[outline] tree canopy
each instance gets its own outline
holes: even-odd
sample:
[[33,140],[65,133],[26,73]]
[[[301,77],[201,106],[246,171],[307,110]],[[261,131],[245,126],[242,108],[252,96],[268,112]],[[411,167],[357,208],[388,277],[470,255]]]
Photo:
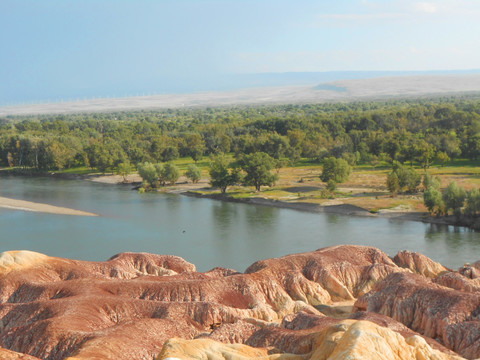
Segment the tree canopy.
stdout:
[[143,111],[58,115],[18,116],[0,118],[0,165],[35,169],[40,171],[61,170],[79,166],[88,166],[103,172],[112,171],[128,160],[131,164],[169,162],[181,157],[190,157],[196,162],[203,156],[234,152],[236,156],[263,152],[275,159],[287,159],[294,164],[303,158],[309,161],[323,162],[326,158],[333,157],[347,161],[350,166],[358,164],[376,164],[380,161],[423,166],[426,170],[434,160],[444,164],[459,157],[476,160],[480,155],[480,100],[476,97],[458,97],[454,98],[325,104],[253,106],[198,109],[171,109],[155,111]]
[[276,174],[272,174],[271,171],[274,167],[276,162],[271,156],[263,152],[259,152],[242,156],[239,161],[240,168],[246,173],[243,179],[243,184],[249,186],[254,186],[257,191],[261,191],[261,186],[272,186],[277,181],[278,177]]
[[342,183],[349,179],[352,169],[352,168],[347,161],[341,158],[329,157],[324,160],[323,169],[320,179],[324,182]]
[[212,186],[220,189],[222,194],[225,194],[228,187],[233,185],[239,181],[238,173],[233,167],[232,161],[231,163],[225,154],[220,154],[213,157],[210,162],[210,167],[209,171],[210,179],[210,183]]

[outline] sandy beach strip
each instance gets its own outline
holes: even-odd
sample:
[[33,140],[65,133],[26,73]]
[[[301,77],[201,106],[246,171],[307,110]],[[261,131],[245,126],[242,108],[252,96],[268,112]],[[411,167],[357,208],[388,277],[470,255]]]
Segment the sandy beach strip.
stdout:
[[2,197],[0,197],[0,208],[3,208],[17,210],[38,212],[63,215],[88,216],[98,216],[98,214],[83,211],[62,207],[46,204],[14,199]]

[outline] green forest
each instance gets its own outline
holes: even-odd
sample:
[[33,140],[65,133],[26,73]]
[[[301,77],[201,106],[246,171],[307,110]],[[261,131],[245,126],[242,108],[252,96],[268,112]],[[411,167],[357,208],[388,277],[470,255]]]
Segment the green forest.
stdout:
[[42,171],[57,171],[71,168],[88,167],[102,172],[115,171],[123,162],[132,164],[168,162],[181,157],[190,157],[195,162],[206,156],[222,153],[232,153],[237,156],[263,152],[278,160],[282,160],[282,165],[294,165],[300,161],[323,163],[324,159],[331,157],[344,159],[349,165],[391,163],[395,162],[427,168],[434,162],[444,164],[459,158],[476,160],[480,154],[480,99],[473,97],[305,105],[289,105],[190,109],[61,115],[23,116],[0,118],[0,165]]

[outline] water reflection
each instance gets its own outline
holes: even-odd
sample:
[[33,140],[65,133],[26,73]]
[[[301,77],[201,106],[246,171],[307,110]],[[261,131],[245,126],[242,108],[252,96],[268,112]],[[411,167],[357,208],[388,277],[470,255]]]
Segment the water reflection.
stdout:
[[442,224],[429,224],[428,230],[427,234],[434,234],[438,232],[457,233],[467,233],[471,232],[475,233],[476,231],[472,229],[464,227],[450,225]]
[[[471,247],[476,250],[480,250],[480,238],[478,232],[470,229],[461,227],[441,224],[430,224],[427,228],[425,235],[425,240],[430,244],[437,244],[441,242],[446,244],[451,249],[461,249],[467,246]],[[477,252],[476,256],[480,256],[480,252]]]
[[231,226],[233,221],[239,217],[238,207],[236,207],[231,203],[219,201],[215,201],[212,205],[212,217],[215,222],[216,226],[220,229],[228,231]]
[[278,212],[278,209],[272,207],[266,206],[249,206],[245,207],[246,213],[246,220],[249,225],[261,231],[266,231],[271,230],[275,222],[274,220]]
[[328,217],[328,222],[331,224],[337,224],[342,220],[340,219],[344,219],[344,217],[340,217],[339,215],[335,214],[329,214]]
[[94,218],[61,216],[5,210],[0,210],[0,251],[19,249],[25,249],[42,252],[50,255],[89,260],[104,260],[119,252],[129,251],[179,255],[196,264],[198,269],[204,271],[216,266],[231,267],[242,271],[256,260],[315,250],[323,247],[341,244],[351,244],[375,246],[392,255],[403,249],[420,252],[450,267],[456,268],[466,262],[474,262],[480,258],[480,234],[463,228],[417,222],[355,217],[332,214],[316,214],[285,209],[233,203],[163,194],[138,194],[127,186],[114,186],[82,181],[71,181],[43,178],[2,178],[1,196],[11,197],[69,207],[102,214]]

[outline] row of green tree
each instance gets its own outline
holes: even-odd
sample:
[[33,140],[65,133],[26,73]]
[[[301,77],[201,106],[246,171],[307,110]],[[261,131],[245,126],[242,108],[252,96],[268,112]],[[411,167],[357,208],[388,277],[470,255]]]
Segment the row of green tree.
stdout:
[[44,170],[58,170],[80,166],[93,167],[103,172],[115,170],[121,163],[170,162],[180,157],[191,157],[196,163],[201,157],[233,152],[237,157],[262,152],[275,159],[285,159],[294,164],[301,158],[321,162],[330,157],[345,160],[351,166],[361,163],[376,165],[383,161],[413,164],[417,163],[427,169],[434,160],[442,164],[458,157],[476,159],[480,154],[480,101],[473,97],[435,100],[351,103],[347,104],[288,105],[182,110],[146,111],[95,114],[85,114],[8,117],[0,119],[0,164]]
[[431,213],[439,216],[442,215],[448,215],[450,212],[457,217],[465,216],[474,217],[480,215],[480,190],[475,188],[468,191],[454,182],[451,182],[443,191],[440,187],[440,179],[432,177],[426,173],[424,181],[424,185],[425,189],[424,194],[424,201],[425,205]]
[[[229,186],[237,185],[252,186],[259,192],[262,186],[273,186],[278,179],[278,173],[271,173],[275,168],[279,169],[279,162],[267,154],[262,152],[252,154],[243,155],[232,160],[224,154],[219,154],[211,157],[209,167],[210,182],[211,186],[220,189],[221,193],[225,194]],[[178,167],[170,163],[165,164],[145,162],[137,165],[137,170],[144,182],[144,188],[156,188],[167,184],[174,185],[180,177],[180,171]],[[347,180],[352,170],[351,166],[344,160],[330,157],[325,162],[322,174],[320,176],[321,180],[327,183],[327,188],[332,191],[336,188],[336,184]],[[201,177],[201,170],[193,164],[190,164],[184,174],[188,179],[195,183],[199,181]],[[120,163],[118,174],[125,176],[134,171],[131,165],[127,163]]]
[[[425,205],[432,215],[438,216],[452,214],[458,217],[464,216],[475,217],[480,215],[480,190],[475,188],[469,191],[466,190],[452,181],[446,188],[441,189],[441,181],[439,177],[434,177],[426,172],[423,176],[423,196]],[[395,195],[399,193],[416,193],[422,181],[422,175],[412,168],[404,166],[396,162],[391,171],[387,176],[387,187],[391,193]]]
[[[210,182],[212,186],[220,189],[222,193],[226,192],[228,186],[239,185],[254,186],[257,191],[261,191],[261,186],[272,186],[278,179],[278,175],[271,173],[277,162],[267,154],[261,152],[249,155],[246,155],[232,161],[228,156],[221,154],[212,157],[209,168]],[[181,174],[179,168],[171,163],[166,164],[145,162],[137,165],[137,170],[147,187],[155,188],[159,186],[165,186],[166,184],[175,185]],[[201,177],[201,171],[197,166],[190,164],[184,175],[194,183],[198,182]]]
[[[458,217],[464,216],[473,217],[480,215],[480,190],[476,188],[469,191],[466,190],[455,182],[451,182],[446,188],[441,189],[441,181],[439,177],[434,177],[426,172],[423,177],[423,197],[425,205],[432,215],[442,216],[450,213]],[[391,193],[396,194],[400,192],[407,193],[416,193],[422,181],[422,175],[410,167],[406,167],[399,164],[395,164],[392,170],[387,176],[387,187]]]

